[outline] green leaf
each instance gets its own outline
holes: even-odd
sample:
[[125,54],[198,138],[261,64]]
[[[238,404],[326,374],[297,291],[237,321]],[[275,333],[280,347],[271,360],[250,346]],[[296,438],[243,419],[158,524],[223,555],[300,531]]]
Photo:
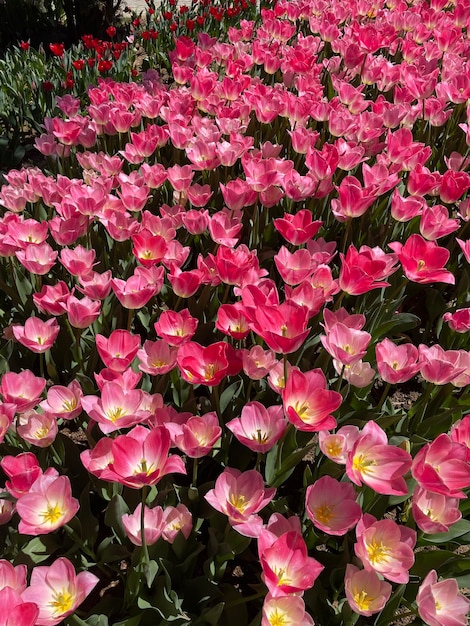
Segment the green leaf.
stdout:
[[52,535],[45,535],[40,537],[36,537],[32,539],[21,550],[22,554],[28,557],[35,564],[41,563],[49,558],[59,547]]
[[105,522],[109,527],[113,528],[116,533],[121,540],[121,541],[125,541],[126,535],[122,522],[122,516],[129,513],[128,507],[121,495],[114,495],[108,505],[105,516]]

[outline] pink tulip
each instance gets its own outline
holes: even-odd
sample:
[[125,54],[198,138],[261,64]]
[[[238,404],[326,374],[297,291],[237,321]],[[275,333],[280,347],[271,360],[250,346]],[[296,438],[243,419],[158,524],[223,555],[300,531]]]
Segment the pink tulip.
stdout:
[[273,221],[274,226],[286,241],[297,246],[304,244],[315,236],[322,225],[322,222],[317,220],[312,221],[312,215],[309,210],[303,209],[293,214],[285,213],[283,217],[275,219]]
[[459,499],[431,492],[417,485],[413,493],[412,506],[412,510],[413,518],[420,529],[427,534],[444,533],[448,531],[450,526],[461,520],[462,515],[459,509]]
[[3,396],[4,402],[11,403],[16,405],[16,411],[19,413],[32,409],[36,406],[43,391],[46,385],[46,380],[40,377],[35,376],[30,370],[24,370],[20,373],[8,372],[3,375],[0,386],[0,391]]
[[277,598],[304,591],[312,587],[316,579],[324,568],[313,557],[309,557],[305,542],[300,534],[295,531],[289,531],[277,538],[271,546],[264,549],[260,554],[260,560],[263,571],[263,579],[272,597]]
[[53,415],[57,418],[66,419],[73,419],[79,415],[82,411],[81,400],[83,393],[80,385],[77,380],[73,380],[67,387],[56,385],[51,386],[48,390],[46,400],[42,401],[39,406],[43,409],[44,412]]
[[467,459],[470,463],[470,415],[467,415],[453,425],[450,432],[450,436],[452,440],[461,444],[465,446],[467,450]]
[[341,290],[351,295],[360,295],[366,293],[372,289],[386,287],[390,285],[385,279],[397,270],[396,264],[398,260],[396,254],[387,254],[379,247],[371,248],[362,245],[358,252],[353,245],[349,245],[346,255],[340,254],[342,263],[339,278],[339,285]]
[[361,507],[356,502],[357,495],[353,486],[349,483],[342,483],[328,476],[323,476],[313,484],[307,487],[306,496],[306,511],[313,524],[322,531],[331,535],[344,535],[357,524],[362,514]]
[[241,369],[241,361],[238,355],[232,346],[225,342],[217,342],[205,347],[195,342],[189,342],[179,346],[177,357],[177,363],[183,379],[192,384],[203,384],[209,386],[217,386],[224,377],[237,374]]
[[401,263],[406,277],[411,281],[422,284],[426,284],[436,282],[441,282],[451,284],[455,284],[455,278],[453,274],[444,268],[450,256],[449,252],[446,248],[440,247],[434,242],[425,240],[421,235],[415,234],[409,237],[404,244],[397,242],[390,243],[389,246],[398,256]]
[[118,329],[112,332],[107,339],[104,335],[97,334],[95,339],[98,352],[102,360],[107,367],[117,372],[124,372],[134,359],[140,346],[140,337],[136,336],[125,330]]
[[264,482],[260,473],[255,470],[249,470],[243,473],[235,468],[226,468],[217,479],[214,488],[205,495],[205,499],[218,511],[226,515],[230,523],[241,535],[257,537],[262,527],[262,519],[256,514],[274,498],[276,488],[264,488]]
[[[10,494],[17,498],[29,492],[31,486],[43,472],[36,457],[33,453],[22,453],[15,456],[4,456],[0,462],[2,469],[10,480],[6,480],[6,488]],[[48,471],[57,475],[57,471],[49,467]]]
[[281,438],[287,427],[287,422],[284,417],[282,407],[278,406],[265,407],[258,401],[248,402],[243,408],[240,417],[227,422],[226,426],[242,444],[246,446],[251,450],[261,453],[265,453],[273,447],[277,441]]
[[28,244],[23,250],[19,250],[15,252],[16,257],[27,270],[33,274],[40,275],[45,275],[51,270],[55,263],[59,252],[53,250],[51,246],[45,242],[41,244]]
[[21,594],[26,589],[27,583],[27,569],[26,565],[20,565],[14,566],[8,561],[0,558],[0,589],[4,589],[6,586]]
[[109,295],[111,288],[111,282],[112,274],[111,269],[102,273],[92,272],[88,275],[79,277],[80,287],[77,286],[77,290],[84,294],[86,296],[94,300],[104,300]]
[[249,321],[246,315],[244,307],[241,302],[237,302],[234,304],[222,304],[218,309],[217,313],[216,328],[227,335],[236,339],[243,339],[250,333],[249,325]]
[[375,348],[376,352],[377,366],[380,376],[386,383],[396,384],[406,382],[412,378],[418,373],[420,366],[418,360],[418,349],[411,343],[402,344],[397,346],[387,338],[376,344]]
[[[145,506],[144,513],[144,533],[146,545],[150,546],[157,542],[161,535],[162,531],[163,512],[162,508],[158,506],[151,508]],[[140,502],[133,514],[124,514],[122,517],[122,522],[127,536],[134,545],[142,546],[141,523],[141,513],[142,505]]]
[[386,519],[377,521],[372,515],[365,514],[356,527],[357,542],[355,546],[355,553],[361,560],[366,570],[374,570],[388,580],[399,583],[407,583],[409,579],[409,569],[414,565],[414,549],[416,542],[416,532],[405,526],[400,526],[392,520]]
[[464,372],[466,367],[461,365],[461,360],[459,350],[445,350],[438,344],[434,345],[430,347],[420,344],[418,349],[419,353],[420,372],[425,380],[436,385],[444,385],[450,382]]
[[75,276],[86,276],[91,273],[96,255],[96,250],[86,250],[83,246],[79,245],[72,249],[66,248],[61,249],[60,260],[69,273]]
[[304,342],[310,331],[307,327],[308,319],[308,310],[305,308],[292,303],[285,302],[274,309],[270,306],[260,305],[253,311],[253,320],[250,324],[250,328],[265,341],[270,349],[277,353],[288,354],[297,351]]
[[274,351],[269,350],[265,350],[260,346],[255,346],[248,350],[243,350],[242,352],[243,370],[247,376],[253,380],[260,380],[270,373],[277,362]]
[[177,352],[177,348],[170,346],[166,341],[162,340],[153,342],[146,339],[142,348],[137,353],[137,357],[140,361],[139,368],[142,371],[152,375],[162,375],[170,371],[176,366]]
[[462,444],[452,440],[447,434],[441,434],[432,442],[424,445],[414,457],[411,469],[413,477],[423,489],[447,496],[461,499],[466,497],[463,489],[470,487],[470,466],[467,461],[467,448]]
[[24,326],[14,325],[12,329],[15,337],[17,341],[35,353],[43,353],[50,349],[54,343],[59,333],[60,328],[55,318],[51,318],[45,322],[38,318],[34,317],[30,317],[26,321]]
[[320,337],[323,346],[332,357],[344,365],[351,365],[361,360],[365,356],[371,338],[370,334],[364,331],[350,328],[339,322],[337,322],[327,334]]
[[22,414],[18,419],[16,430],[19,436],[27,442],[33,445],[43,448],[50,446],[54,441],[58,433],[58,426],[55,416],[45,413],[39,413],[35,411],[29,411]]
[[78,500],[72,497],[70,481],[67,476],[58,476],[51,474],[41,474],[31,486],[28,493],[19,497],[15,507],[21,519],[18,526],[18,531],[22,534],[34,535],[47,534],[61,527],[73,518],[79,508]]
[[150,416],[150,412],[141,408],[143,400],[143,393],[141,390],[124,388],[116,382],[105,382],[102,388],[100,397],[90,395],[82,397],[82,404],[83,408],[90,418],[98,423],[100,428],[103,433],[108,434],[122,428],[128,428],[146,420]]
[[65,310],[64,307],[65,303],[70,292],[67,286],[63,281],[59,281],[56,285],[44,285],[39,293],[33,293],[33,301],[36,307],[41,313],[58,316],[63,314]]
[[443,321],[449,324],[449,326],[454,332],[463,333],[470,331],[470,308],[457,309],[454,313],[447,312],[443,316]]
[[165,507],[163,512],[162,527],[162,538],[172,545],[180,532],[187,540],[191,533],[193,525],[192,515],[186,506],[180,503],[176,507],[170,506]]
[[39,617],[36,623],[39,626],[54,626],[73,613],[100,580],[95,575],[89,572],[82,572],[77,575],[71,563],[68,559],[61,557],[50,566],[37,566],[32,570],[30,585],[21,595],[24,602],[34,602],[39,608]]
[[0,402],[0,443],[2,443],[5,437],[5,436],[13,422],[15,416],[16,410],[16,405],[10,403],[6,403]]
[[83,329],[89,327],[98,318],[101,313],[101,307],[100,302],[91,299],[86,296],[80,300],[73,295],[70,295],[65,302],[65,308],[70,325],[75,328]]
[[367,617],[379,612],[383,609],[391,594],[392,586],[379,578],[375,571],[361,570],[349,563],[346,567],[345,584],[346,597],[349,605],[354,612]]
[[336,463],[344,465],[346,464],[349,452],[360,434],[359,427],[350,425],[352,426],[343,426],[335,433],[330,433],[327,431],[323,430],[319,432],[319,446],[324,455]]
[[19,592],[8,586],[0,589],[0,626],[34,626],[40,622],[37,622],[39,613],[39,609],[35,602],[24,602]]
[[388,495],[406,495],[409,491],[403,476],[410,470],[412,462],[410,454],[401,448],[388,444],[387,436],[383,430],[371,420],[364,427],[349,453],[346,465],[346,472],[351,481],[357,485],[366,484],[378,493]]
[[171,346],[179,346],[186,342],[190,341],[197,329],[198,321],[195,317],[191,316],[188,309],[184,309],[179,312],[168,310],[162,312],[158,320],[154,325],[155,330],[158,336],[165,340]]
[[[113,439],[109,458],[109,453],[104,455],[108,460],[109,480],[137,489],[147,485],[155,485],[165,474],[176,473],[187,474],[182,459],[175,455],[168,456],[171,443],[169,434],[164,427],[157,427],[151,430],[139,425],[125,435],[121,435]],[[94,458],[93,454],[85,456],[85,460]]]
[[263,605],[261,626],[314,626],[313,618],[306,613],[303,599],[298,596],[285,596],[274,598],[269,593],[266,597]]
[[[156,286],[148,282],[145,277],[133,274],[127,280],[115,279],[111,279],[111,287],[117,299],[124,308],[136,310],[141,308],[148,304],[151,299],[157,294],[158,290]],[[163,268],[161,268],[163,274]]]
[[422,583],[418,591],[416,599],[419,614],[423,621],[430,626],[466,626],[468,623],[468,614],[470,610],[470,602],[460,591],[456,580],[452,578],[439,581],[435,570],[431,570]]
[[282,395],[284,410],[286,417],[297,429],[310,432],[333,429],[336,425],[336,420],[330,414],[338,408],[342,401],[342,395],[335,391],[331,391],[326,388],[327,382],[323,373],[319,368],[304,373],[294,368],[288,375]]
[[175,423],[170,421],[165,423],[165,426],[170,433],[174,445],[190,458],[199,458],[208,454],[222,434],[222,430],[219,424],[218,415],[214,412],[210,412],[200,416],[190,416],[188,420],[182,424]]
[[288,285],[297,285],[309,277],[313,271],[312,259],[310,253],[305,248],[299,249],[292,253],[284,246],[281,246],[278,254],[274,256],[276,267],[283,281]]

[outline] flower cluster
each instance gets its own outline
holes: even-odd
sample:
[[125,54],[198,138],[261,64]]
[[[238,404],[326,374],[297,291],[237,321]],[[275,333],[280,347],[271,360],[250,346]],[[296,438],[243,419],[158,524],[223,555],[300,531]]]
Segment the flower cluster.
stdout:
[[[470,602],[460,590],[469,558],[454,550],[467,541],[470,476],[470,373],[468,283],[469,244],[468,101],[468,12],[462,4],[293,0],[278,0],[254,21],[243,20],[222,39],[200,31],[197,38],[176,35],[169,56],[174,82],[169,88],[154,68],[144,73],[141,83],[102,79],[88,90],[85,103],[70,95],[57,100],[61,114],[47,119],[35,145],[47,160],[47,169],[32,167],[9,171],[0,193],[0,284],[4,292],[0,427],[5,498],[0,513],[5,531],[6,556],[14,563],[24,554],[34,565],[29,589],[9,593],[11,607],[44,625],[71,614],[100,578],[100,598],[91,597],[82,613],[87,620],[106,612],[112,620],[143,624],[189,621],[312,625],[314,620],[342,624],[393,621],[397,607],[433,626],[464,625]],[[55,563],[38,566],[54,553]]]

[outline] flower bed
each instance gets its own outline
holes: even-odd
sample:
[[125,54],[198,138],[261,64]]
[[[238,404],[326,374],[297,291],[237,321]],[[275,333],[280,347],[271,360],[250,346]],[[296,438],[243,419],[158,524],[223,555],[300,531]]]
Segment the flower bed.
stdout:
[[196,40],[180,35],[169,55],[175,85],[164,85],[156,68],[145,72],[141,83],[100,79],[83,101],[68,94],[56,100],[61,114],[49,119],[35,145],[48,160],[47,169],[10,170],[1,191],[0,287],[3,291],[0,428],[5,484],[1,508],[4,588],[0,592],[2,615],[15,615],[15,624],[149,625],[154,624],[320,625],[391,624],[399,617],[431,626],[464,625],[470,603],[459,589],[469,587],[467,496],[470,483],[469,351],[468,233],[468,40],[462,36],[470,14],[463,4],[293,1],[262,10],[259,22],[242,20],[221,41],[201,32]]

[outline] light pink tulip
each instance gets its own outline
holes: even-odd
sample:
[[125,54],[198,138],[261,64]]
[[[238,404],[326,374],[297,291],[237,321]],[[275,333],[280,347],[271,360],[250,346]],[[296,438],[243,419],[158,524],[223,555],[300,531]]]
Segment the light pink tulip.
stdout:
[[50,349],[54,343],[59,333],[60,328],[55,318],[51,318],[45,322],[36,317],[29,317],[26,321],[24,326],[16,325],[12,327],[13,333],[17,341],[33,352],[38,353],[43,353]]
[[459,499],[431,492],[417,485],[413,493],[412,506],[412,510],[413,518],[420,529],[427,534],[444,533],[448,531],[450,526],[461,520],[462,514],[459,509]]
[[466,497],[463,489],[470,487],[470,466],[467,460],[467,448],[462,444],[453,440],[446,434],[441,434],[432,442],[424,445],[414,457],[411,470],[413,476],[424,489],[447,496],[461,499]]
[[[157,542],[160,537],[162,532],[163,510],[159,506],[151,508],[145,506],[144,513],[144,533],[146,545],[150,546]],[[142,546],[141,521],[141,515],[142,505],[140,502],[133,514],[123,514],[122,521],[127,536],[134,545]]]
[[329,476],[323,476],[313,484],[308,486],[306,492],[306,512],[313,524],[322,531],[331,535],[344,535],[359,522],[362,514],[361,507],[356,501],[357,494],[352,484],[338,481]]
[[243,407],[240,418],[236,418],[227,423],[226,426],[243,445],[256,452],[264,453],[271,449],[284,433],[288,424],[284,417],[282,406],[277,406],[265,407],[260,403],[254,401],[248,403]]
[[294,595],[275,598],[268,594],[266,597],[263,605],[261,626],[314,626],[313,618],[305,612],[305,604],[302,598]]
[[21,519],[18,526],[18,531],[22,534],[34,535],[47,534],[61,527],[73,518],[79,508],[78,500],[72,497],[71,485],[68,477],[48,474],[43,474],[32,484],[27,494],[21,496],[16,503],[16,509]]
[[99,580],[95,575],[89,572],[82,572],[77,575],[71,562],[64,557],[60,557],[50,566],[42,566],[36,567],[32,570],[30,585],[21,595],[24,602],[34,602],[39,608],[39,618],[36,622],[37,626],[54,626],[73,613],[97,584]]
[[456,579],[447,579],[439,581],[435,570],[432,570],[424,579],[418,591],[416,599],[419,615],[428,626],[466,626],[468,623],[468,614],[470,610],[470,601],[460,592]]
[[365,514],[356,527],[357,542],[355,546],[355,553],[361,560],[366,570],[374,570],[385,578],[393,582],[407,583],[409,579],[409,570],[414,563],[414,548],[416,541],[416,532],[405,526],[400,526],[390,519],[376,520],[371,514]]
[[354,612],[367,617],[379,612],[383,609],[391,594],[392,586],[388,583],[379,579],[378,574],[374,571],[360,570],[353,565],[349,564],[346,566],[345,585],[346,596],[349,605]]
[[165,507],[163,512],[162,527],[162,538],[172,545],[179,534],[181,532],[185,539],[187,540],[192,530],[193,524],[192,516],[189,510],[185,505],[180,503],[176,507],[170,506]]
[[358,485],[364,483],[379,493],[387,495],[405,495],[409,492],[404,477],[411,467],[412,459],[409,453],[399,447],[388,445],[388,440],[384,431],[371,420],[364,427],[348,455],[346,470],[348,476],[352,482]]
[[214,488],[205,495],[205,499],[218,511],[226,515],[230,523],[241,535],[257,537],[262,527],[262,519],[256,514],[272,500],[276,492],[276,488],[265,488],[263,478],[257,470],[249,470],[245,472],[232,468],[226,468],[217,479]]
[[312,587],[316,579],[324,568],[313,557],[309,557],[305,542],[300,534],[295,531],[289,531],[277,538],[271,546],[263,550],[260,555],[260,560],[263,570],[263,579],[272,597],[276,598],[304,591]]

